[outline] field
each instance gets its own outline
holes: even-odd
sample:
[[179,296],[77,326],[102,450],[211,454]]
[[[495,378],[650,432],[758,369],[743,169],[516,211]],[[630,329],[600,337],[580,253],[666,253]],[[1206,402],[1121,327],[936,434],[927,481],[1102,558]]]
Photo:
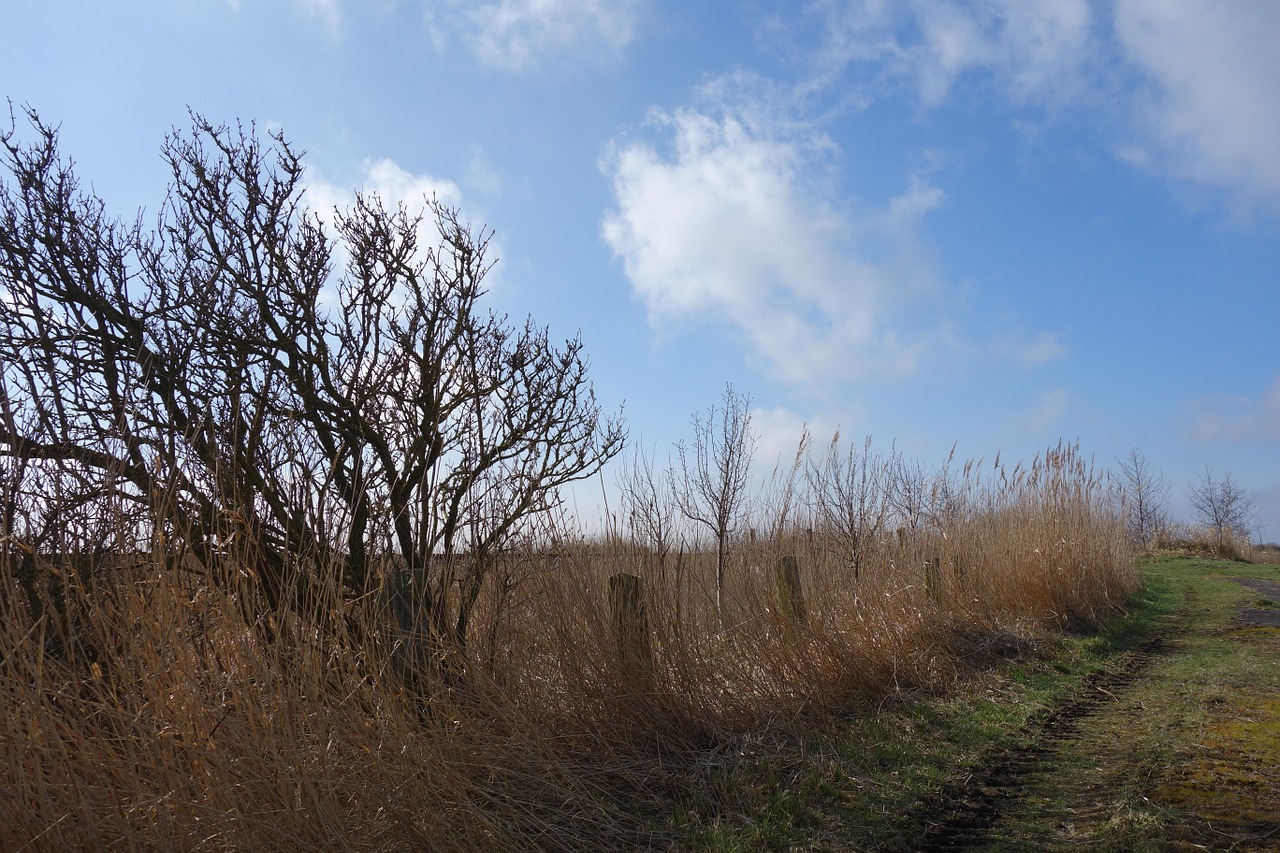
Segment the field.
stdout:
[[[7,563],[0,638],[1,849],[121,849],[230,850],[953,849],[967,845],[1026,850],[1029,840],[1172,840],[1224,848],[1275,831],[1263,792],[1275,790],[1275,629],[1235,626],[1237,603],[1269,613],[1275,599],[1223,579],[1226,573],[1277,578],[1272,569],[1233,563],[1157,562],[1136,570],[1105,488],[1072,448],[1059,448],[1013,476],[968,465],[950,480],[953,512],[915,530],[866,540],[856,562],[822,531],[791,523],[734,540],[721,609],[716,610],[714,548],[689,547],[660,552],[621,532],[589,541],[567,539],[510,555],[488,575],[467,646],[455,661],[419,661],[413,633],[393,630],[384,591],[258,622],[247,620],[235,583],[210,584],[207,570],[178,561],[158,540],[152,554]],[[36,563],[44,573],[42,617],[12,567]],[[629,594],[618,574],[641,579]]]
[[[1119,478],[1097,469],[1077,445],[1058,444],[1027,463],[946,460],[934,467],[837,436],[817,449],[806,429],[791,462],[760,483],[748,397],[727,388],[662,466],[629,443],[625,422],[598,404],[582,340],[484,308],[491,233],[435,197],[420,214],[368,195],[323,228],[305,205],[302,157],[280,134],[193,118],[161,147],[172,178],[154,228],[114,217],[58,150],[58,130],[27,108],[23,131],[0,132],[0,270],[0,850],[264,850],[905,849],[1121,836],[1265,843],[1267,802],[1224,831],[1220,790],[1266,788],[1265,764],[1234,759],[1275,746],[1256,715],[1270,713],[1267,655],[1235,655],[1224,588],[1264,600],[1189,570],[1143,586],[1130,545],[1162,530],[1135,485],[1146,470],[1136,450]],[[615,503],[587,530],[561,517],[563,488],[603,474],[618,476]],[[1240,512],[1213,515],[1209,548],[1222,557],[1242,526]],[[1136,781],[1101,748],[1137,736],[1124,755],[1149,762]],[[1203,731],[1196,726],[1204,690],[1229,673]],[[1093,739],[1091,723],[1129,706],[1141,713]],[[1242,499],[1226,477],[1213,491]],[[1212,833],[1187,817],[1210,814]]]

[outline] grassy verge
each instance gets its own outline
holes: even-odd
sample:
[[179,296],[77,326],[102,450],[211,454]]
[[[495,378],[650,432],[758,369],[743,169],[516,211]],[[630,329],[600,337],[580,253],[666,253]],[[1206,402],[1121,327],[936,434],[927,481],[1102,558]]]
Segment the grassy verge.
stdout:
[[1236,625],[1239,606],[1266,602],[1230,577],[1280,578],[1276,568],[1176,558],[1143,564],[1146,581],[1127,614],[1096,631],[993,650],[1005,658],[985,672],[976,664],[970,680],[946,695],[899,694],[874,712],[842,720],[816,738],[776,743],[759,752],[744,751],[709,771],[703,799],[685,805],[676,816],[688,847],[707,850],[759,850],[1062,849],[1178,849],[1191,844],[1216,849],[1264,842],[1280,807],[1276,800],[1280,701],[1280,630]]

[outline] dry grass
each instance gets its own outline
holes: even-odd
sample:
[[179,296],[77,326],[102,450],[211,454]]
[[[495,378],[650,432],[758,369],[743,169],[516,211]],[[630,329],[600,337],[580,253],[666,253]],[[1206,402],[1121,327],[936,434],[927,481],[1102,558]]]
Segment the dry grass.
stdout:
[[612,825],[596,826],[598,793],[564,762],[549,739],[537,736],[506,698],[479,689],[462,704],[442,694],[427,713],[396,690],[375,655],[311,628],[288,626],[271,646],[228,615],[237,605],[207,588],[186,589],[172,572],[156,572],[112,583],[110,597],[99,592],[76,601],[78,647],[96,649],[93,660],[73,655],[61,661],[47,653],[49,623],[33,624],[13,608],[17,596],[5,598],[0,744],[7,772],[0,790],[7,819],[0,829],[0,849],[126,849],[381,850],[411,847],[438,850],[564,849],[588,831],[614,831]]
[[1246,559],[1250,562],[1273,565],[1280,565],[1280,545],[1273,543],[1254,544],[1249,548]]
[[[866,709],[895,690],[942,688],[980,661],[995,637],[1037,637],[1117,610],[1136,584],[1120,523],[1098,479],[1072,447],[1059,447],[1023,470],[966,468],[948,479],[948,508],[900,537],[882,530],[866,541],[857,580],[830,538],[797,515],[773,535],[736,543],[730,567],[722,622],[715,609],[714,553],[708,548],[676,548],[661,558],[620,530],[600,541],[565,540],[513,558],[493,575],[471,635],[466,685],[408,692],[391,670],[393,638],[376,599],[327,605],[330,610],[255,631],[241,619],[237,590],[212,588],[199,574],[165,568],[167,555],[85,575],[43,566],[66,580],[66,620],[37,619],[6,568],[0,619],[0,849],[123,849],[226,850],[544,850],[658,846],[672,796],[664,771],[744,734],[801,729],[833,714]],[[644,578],[648,645],[628,646],[608,606],[607,579],[620,571]],[[795,557],[803,595],[803,619],[780,598],[775,566]]]
[[1212,531],[1201,526],[1184,526],[1174,525],[1168,529],[1145,550],[1146,556],[1174,556],[1197,557],[1261,564],[1280,565],[1280,545],[1273,543],[1254,543],[1243,533],[1221,538]]

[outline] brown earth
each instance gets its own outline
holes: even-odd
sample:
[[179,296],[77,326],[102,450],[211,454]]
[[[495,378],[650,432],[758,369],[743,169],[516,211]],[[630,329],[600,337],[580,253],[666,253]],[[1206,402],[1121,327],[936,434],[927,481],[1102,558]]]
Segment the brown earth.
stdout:
[[1233,578],[1236,582],[1260,594],[1260,599],[1241,608],[1239,618],[1241,623],[1246,626],[1280,628],[1280,582],[1254,578]]

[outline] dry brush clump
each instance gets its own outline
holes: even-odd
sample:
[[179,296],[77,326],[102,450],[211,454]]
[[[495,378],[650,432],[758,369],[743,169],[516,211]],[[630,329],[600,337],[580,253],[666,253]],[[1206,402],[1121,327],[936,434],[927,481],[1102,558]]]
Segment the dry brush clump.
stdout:
[[[65,581],[63,620],[33,618],[6,563],[0,637],[0,751],[6,771],[0,785],[0,848],[7,850],[124,849],[205,850],[251,849],[450,850],[574,849],[597,840],[623,845],[635,842],[634,827],[611,815],[607,796],[504,695],[478,684],[464,695],[440,686],[428,700],[399,686],[387,642],[353,639],[338,621],[295,614],[267,640],[242,621],[236,595],[186,576],[160,557],[142,556],[127,567],[105,557],[39,568]],[[385,625],[386,613],[352,612],[355,621]]]
[[580,341],[554,342],[546,329],[484,310],[488,233],[461,222],[457,211],[428,199],[425,215],[366,196],[323,219],[305,203],[302,159],[279,133],[263,141],[254,128],[217,126],[197,117],[161,147],[172,181],[151,227],[115,218],[58,150],[58,132],[27,110],[29,142],[14,121],[0,132],[0,585],[3,596],[7,778],[0,785],[5,811],[15,813],[0,846],[294,849],[299,846],[457,849],[577,846],[557,837],[580,819],[592,825],[602,808],[575,774],[560,773],[547,740],[532,736],[508,694],[486,689],[468,648],[475,608],[509,553],[556,507],[558,486],[592,474],[621,449],[625,430],[596,403]]
[[1160,537],[1152,541],[1143,552],[1150,556],[1189,556],[1245,562],[1267,562],[1268,546],[1254,545],[1246,532],[1240,531],[1221,532],[1205,525],[1192,523],[1174,523],[1167,526]]
[[[931,474],[927,517],[864,537],[856,575],[847,541],[816,525],[807,488],[792,492],[786,525],[766,535],[745,530],[730,547],[721,608],[716,607],[717,558],[714,543],[686,543],[661,554],[620,529],[602,539],[545,538],[495,564],[477,608],[464,685],[429,666],[407,687],[395,656],[413,638],[396,627],[381,589],[356,602],[343,598],[335,569],[330,593],[314,595],[315,611],[294,610],[266,627],[246,622],[236,585],[214,584],[161,541],[150,554],[54,557],[39,557],[47,597],[58,584],[61,606],[36,617],[15,575],[29,554],[12,547],[5,553],[3,655],[4,847],[190,849],[562,849],[650,843],[638,814],[661,803],[663,772],[751,733],[798,730],[832,713],[865,710],[896,690],[938,688],[994,655],[1117,608],[1135,585],[1119,520],[1077,449],[1061,446],[1014,472],[972,465]],[[644,579],[639,623],[622,624],[608,585],[619,573]],[[251,581],[247,562],[227,553],[224,569]],[[786,581],[789,564],[800,588]]]
[[[1054,630],[1101,617],[1120,606],[1135,584],[1118,516],[1077,448],[1060,445],[1024,468],[972,465],[930,472],[925,517],[864,537],[856,576],[847,541],[817,525],[808,488],[798,484],[787,500],[787,523],[765,536],[764,509],[731,545],[720,610],[716,605],[717,558],[714,543],[686,543],[661,554],[620,529],[603,538],[548,537],[503,557],[477,606],[464,683],[428,666],[408,685],[396,653],[413,639],[396,627],[383,589],[355,602],[343,598],[335,568],[331,590],[266,627],[246,622],[237,586],[212,583],[170,543],[158,539],[151,553],[87,555],[68,546],[63,557],[37,557],[48,601],[58,585],[60,606],[36,617],[15,575],[31,555],[7,542],[0,641],[4,824],[0,831],[5,849],[137,848],[142,849],[572,849],[661,844],[644,819],[678,791],[688,763],[753,734],[800,731],[834,713],[867,712],[896,691],[940,688],[994,656],[1031,647]],[[609,584],[619,573],[644,579],[640,623],[621,621]],[[250,561],[226,552],[224,569],[251,586]],[[780,503],[776,489],[766,503],[775,517]],[[788,565],[800,589],[787,585]]]
[[[922,487],[927,499],[920,518],[903,518],[899,509],[873,509],[874,519],[850,554],[848,530],[832,530],[813,511],[815,494],[805,486],[767,501],[770,516],[755,518],[756,531],[776,528],[767,537],[746,528],[731,548],[722,603],[717,607],[718,543],[707,542],[658,551],[621,528],[603,542],[564,547],[561,569],[545,577],[528,603],[527,635],[512,638],[517,646],[539,652],[544,671],[530,686],[543,703],[574,709],[568,726],[597,727],[600,739],[633,740],[635,749],[714,743],[716,738],[764,727],[777,727],[873,703],[895,689],[942,685],[967,666],[963,656],[1097,621],[1118,610],[1137,584],[1120,519],[1101,477],[1074,446],[1059,444],[1027,466],[1008,471],[998,463],[985,472],[975,463],[931,473]],[[606,594],[609,578],[621,574],[643,578],[646,643],[636,652],[617,636]],[[885,495],[899,487],[891,480],[901,465],[876,465]],[[787,506],[788,520],[777,525],[779,505]],[[619,664],[639,652],[643,663]]]

